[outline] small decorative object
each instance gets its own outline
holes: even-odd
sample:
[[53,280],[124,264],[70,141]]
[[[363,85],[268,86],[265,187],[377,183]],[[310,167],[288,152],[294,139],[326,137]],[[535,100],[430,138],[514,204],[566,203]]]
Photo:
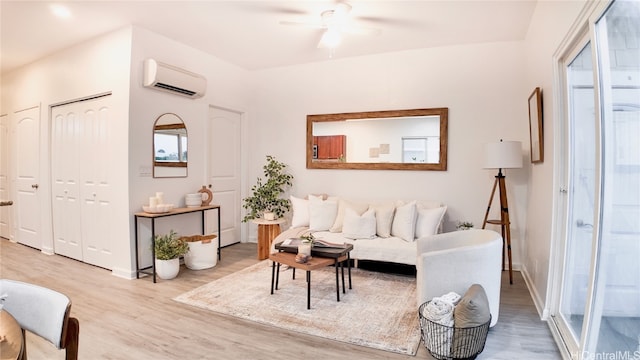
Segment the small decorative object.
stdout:
[[157,235],[154,242],[155,261],[156,273],[162,279],[168,280],[176,277],[179,272],[179,257],[186,254],[189,250],[188,244],[179,239],[174,231],[172,229],[169,234],[161,235],[163,236]]
[[474,227],[474,224],[470,222],[458,222],[457,226],[455,227],[459,230],[468,230]]
[[198,207],[202,205],[202,194],[198,192],[198,193],[185,194],[185,203],[186,207]]
[[249,210],[242,221],[246,222],[250,220],[259,218],[266,212],[273,212],[276,218],[282,217],[286,212],[290,210],[290,201],[280,196],[285,193],[285,188],[292,186],[292,182],[293,176],[286,172],[286,164],[278,161],[272,156],[268,155],[266,158],[268,162],[263,166],[265,181],[260,178],[257,179],[257,183],[251,188],[253,195],[243,199],[243,208]]
[[528,99],[530,136],[531,163],[542,163],[544,159],[543,132],[542,93],[540,88],[536,87]]
[[295,261],[298,263],[307,263],[311,256],[309,255],[298,253],[295,258]]
[[202,201],[202,206],[208,206],[211,202],[213,199],[213,195],[211,191],[210,191],[204,184],[201,189],[197,192],[204,194],[205,196],[204,200],[203,198]]

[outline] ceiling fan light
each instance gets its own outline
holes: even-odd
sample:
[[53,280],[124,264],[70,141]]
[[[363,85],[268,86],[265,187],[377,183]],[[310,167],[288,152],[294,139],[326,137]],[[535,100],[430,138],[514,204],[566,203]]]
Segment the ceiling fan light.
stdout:
[[324,47],[331,48],[335,48],[339,46],[342,40],[342,36],[340,32],[334,29],[327,29],[324,33],[320,41],[320,44]]

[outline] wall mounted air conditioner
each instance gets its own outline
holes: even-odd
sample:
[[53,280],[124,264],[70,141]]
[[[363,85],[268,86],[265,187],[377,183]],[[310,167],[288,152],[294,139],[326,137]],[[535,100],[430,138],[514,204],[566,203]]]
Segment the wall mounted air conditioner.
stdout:
[[191,98],[198,98],[204,96],[206,90],[207,82],[205,77],[180,68],[151,59],[144,60],[144,74],[143,85],[146,87],[168,92],[178,95],[185,96]]

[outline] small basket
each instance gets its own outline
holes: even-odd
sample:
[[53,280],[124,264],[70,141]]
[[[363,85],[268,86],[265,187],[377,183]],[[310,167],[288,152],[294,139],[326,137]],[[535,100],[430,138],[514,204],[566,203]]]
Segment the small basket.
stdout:
[[424,303],[420,306],[418,311],[422,338],[426,348],[433,357],[440,360],[459,360],[474,359],[483,351],[491,320],[479,326],[466,328],[451,327],[439,324],[428,319],[423,316],[423,311],[430,301]]
[[218,236],[214,234],[209,234],[211,235],[200,235],[184,236],[180,237],[180,240],[186,242],[193,242],[202,241],[202,243],[209,243]]

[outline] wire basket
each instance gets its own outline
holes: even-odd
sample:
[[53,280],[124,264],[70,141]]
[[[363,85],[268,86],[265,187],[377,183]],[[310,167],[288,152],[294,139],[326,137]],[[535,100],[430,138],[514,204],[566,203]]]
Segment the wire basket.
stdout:
[[430,301],[423,303],[418,309],[421,332],[421,336],[426,348],[433,357],[440,360],[459,360],[474,359],[483,351],[491,320],[479,326],[466,328],[451,327],[439,324],[428,319],[423,316],[423,311]]

